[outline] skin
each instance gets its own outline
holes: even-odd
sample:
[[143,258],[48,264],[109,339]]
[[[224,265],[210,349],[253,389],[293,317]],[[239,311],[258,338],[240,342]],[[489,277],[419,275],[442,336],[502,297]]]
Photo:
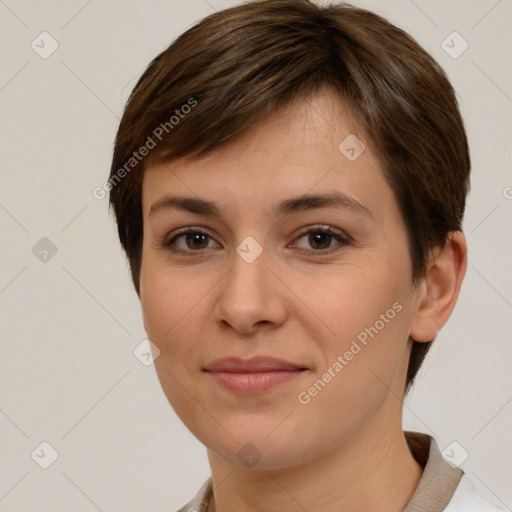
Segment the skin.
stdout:
[[[370,141],[334,95],[325,89],[308,99],[301,99],[252,128],[236,141],[200,159],[185,158],[169,163],[154,163],[147,169],[143,185],[144,232],[140,292],[144,323],[148,336],[161,352],[154,364],[165,395],[182,421],[207,448],[214,486],[214,502],[209,509],[221,512],[302,510],[317,511],[403,510],[418,484],[423,470],[409,452],[401,427],[402,399],[412,338],[422,342],[432,340],[449,316],[455,304],[466,266],[465,240],[461,233],[452,233],[444,247],[433,250],[425,279],[413,285],[405,226]],[[234,356],[248,358],[254,355],[274,356],[309,368],[298,377],[265,393],[241,396],[221,388],[203,368],[219,357]],[[352,341],[397,302],[403,307],[306,406],[298,402],[298,394],[309,389],[350,348]],[[310,193],[325,193],[337,190],[365,205],[370,214],[339,208],[312,209],[277,217],[271,208],[281,200]],[[187,196],[218,202],[222,218],[163,208],[149,215],[150,207],[164,195]],[[367,149],[354,161],[349,161],[337,148],[351,132],[363,140]],[[254,262],[248,264],[235,249],[249,235],[264,249]],[[164,245],[180,227],[202,228],[209,236],[197,243],[182,236],[171,246]],[[309,236],[329,226],[351,240],[345,244],[330,236],[317,242]],[[236,455],[249,441],[260,460],[250,468]]]

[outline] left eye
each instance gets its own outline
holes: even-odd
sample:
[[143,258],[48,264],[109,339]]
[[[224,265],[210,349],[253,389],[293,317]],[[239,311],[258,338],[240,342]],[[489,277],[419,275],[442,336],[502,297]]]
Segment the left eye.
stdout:
[[[331,227],[326,227],[324,228],[317,228],[311,229],[299,236],[297,241],[306,237],[307,243],[315,250],[304,249],[305,252],[311,254],[316,253],[316,254],[320,253],[324,254],[334,252],[332,249],[336,250],[337,249],[336,245],[332,246],[331,243],[336,240],[341,246],[350,244],[348,238],[341,234],[336,232]],[[294,242],[291,247],[296,247],[298,243]]]

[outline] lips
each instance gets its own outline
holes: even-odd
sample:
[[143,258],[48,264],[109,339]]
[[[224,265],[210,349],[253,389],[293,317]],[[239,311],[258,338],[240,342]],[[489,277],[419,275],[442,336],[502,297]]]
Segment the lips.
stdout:
[[236,393],[245,394],[254,394],[266,392],[279,385],[283,384],[304,374],[308,369],[301,365],[270,357],[257,356],[247,360],[234,357],[223,358],[214,361],[206,366],[204,370],[213,378],[215,382],[224,388]]
[[256,356],[247,360],[234,357],[229,357],[216,360],[206,366],[205,370],[211,372],[253,373],[279,371],[293,371],[306,369],[306,368],[283,360],[270,357]]

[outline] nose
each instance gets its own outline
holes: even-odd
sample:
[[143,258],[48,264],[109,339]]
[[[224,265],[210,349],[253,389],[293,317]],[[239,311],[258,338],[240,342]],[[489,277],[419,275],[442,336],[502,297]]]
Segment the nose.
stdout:
[[282,284],[282,279],[277,278],[277,265],[273,264],[271,255],[264,250],[254,261],[246,260],[235,251],[233,251],[231,269],[219,283],[214,311],[215,322],[225,329],[232,329],[238,333],[248,335],[255,333],[258,329],[269,330],[275,329],[284,323],[287,315],[286,287]]

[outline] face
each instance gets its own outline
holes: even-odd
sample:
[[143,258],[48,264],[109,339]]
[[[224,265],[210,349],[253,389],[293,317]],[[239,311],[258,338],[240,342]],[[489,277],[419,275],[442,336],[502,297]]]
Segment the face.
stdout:
[[[144,237],[140,284],[140,296],[146,333],[161,352],[155,363],[158,376],[169,402],[186,426],[210,451],[238,467],[258,458],[258,468],[282,468],[309,461],[348,443],[363,430],[380,432],[399,418],[409,351],[408,338],[418,304],[418,293],[411,281],[411,266],[404,223],[370,142],[350,119],[336,97],[324,92],[285,110],[254,127],[235,142],[201,159],[183,159],[170,163],[155,164],[147,169],[143,185]],[[354,141],[354,133],[365,145],[364,152]]]

